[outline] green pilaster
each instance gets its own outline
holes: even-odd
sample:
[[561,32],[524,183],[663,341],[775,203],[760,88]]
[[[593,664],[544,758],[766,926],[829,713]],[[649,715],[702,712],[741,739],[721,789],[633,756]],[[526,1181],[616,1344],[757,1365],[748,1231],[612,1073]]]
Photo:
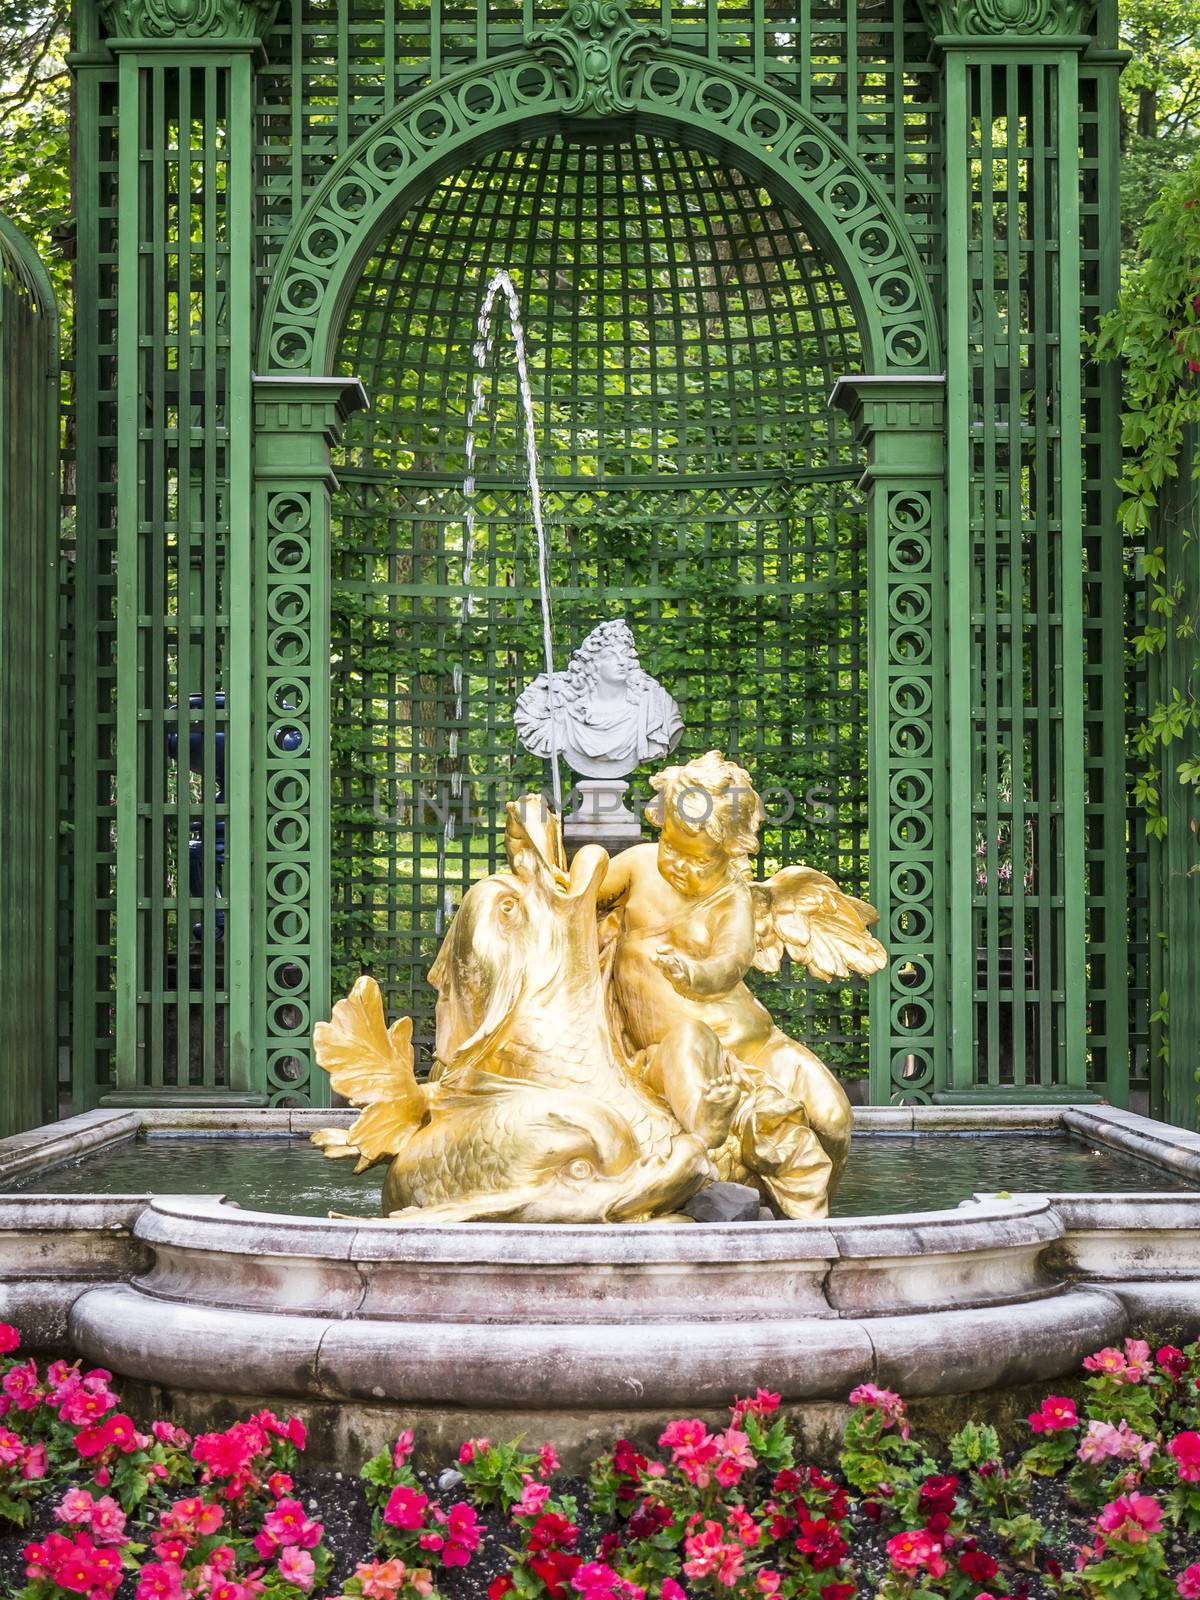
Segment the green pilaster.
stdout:
[[273,1104],[324,1103],[327,1079],[312,1075],[311,1032],[330,1010],[330,680],[329,571],[330,494],[336,483],[329,457],[347,416],[367,403],[357,379],[281,376],[254,380],[255,491],[253,804],[255,821],[254,1082],[264,1086]]
[[[116,971],[114,1101],[191,1098],[258,1099],[251,1078],[250,730],[251,726],[251,381],[253,326],[253,67],[275,6],[248,0],[185,0],[166,9],[148,0],[101,0],[109,50],[117,58],[119,87],[116,588]],[[219,804],[215,776],[219,740],[224,739],[225,795]],[[200,885],[190,881],[193,852],[200,858]]]
[[19,1132],[53,1115],[57,1096],[54,978],[56,950],[56,682],[58,666],[58,314],[52,285],[31,244],[5,217],[0,216],[0,763],[0,1014],[5,1018],[8,1058],[0,1107],[0,1137]]
[[1084,803],[1083,472],[1080,378],[1080,135],[1078,65],[1086,6],[1038,0],[1021,7],[979,0],[931,6],[944,72],[947,326],[950,993],[952,1039],[948,1094],[1081,1096],[1087,1092]]
[[868,676],[870,891],[890,957],[888,971],[873,981],[871,1008],[871,1096],[875,1103],[927,1101],[946,1083],[948,950],[946,912],[946,611],[943,386],[942,378],[865,376],[839,380],[831,400],[848,412],[869,458],[862,484],[868,496]]
[[[1200,802],[1193,786],[1179,783],[1175,768],[1191,749],[1190,740],[1164,751],[1161,785],[1167,830],[1158,852],[1163,927],[1162,984],[1169,1005],[1166,1038],[1169,1052],[1165,1082],[1165,1114],[1174,1124],[1193,1129],[1200,1127],[1200,981],[1196,975],[1200,953]],[[1181,456],[1179,476],[1160,497],[1159,530],[1167,572],[1181,583],[1184,596],[1200,595],[1200,484],[1187,469],[1200,452],[1197,430],[1190,429]],[[1158,695],[1164,701],[1194,693],[1195,639],[1178,637],[1171,627],[1160,663]]]

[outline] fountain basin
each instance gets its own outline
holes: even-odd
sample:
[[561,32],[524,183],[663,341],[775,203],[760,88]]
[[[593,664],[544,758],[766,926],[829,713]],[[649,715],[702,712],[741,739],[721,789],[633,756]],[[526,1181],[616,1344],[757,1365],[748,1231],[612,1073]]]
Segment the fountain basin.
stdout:
[[[571,1445],[570,1419],[634,1410],[649,1417],[711,1406],[762,1383],[800,1406],[842,1400],[855,1383],[870,1380],[922,1397],[1049,1380],[1073,1369],[1084,1354],[1129,1332],[1200,1324],[1200,1188],[1200,1137],[1104,1107],[865,1108],[856,1115],[863,1148],[888,1134],[918,1141],[988,1128],[1040,1140],[1053,1133],[1141,1162],[1147,1187],[1122,1192],[981,1194],[954,1208],[806,1222],[571,1227],[472,1223],[408,1228],[369,1218],[331,1219],[249,1210],[215,1195],[0,1194],[0,1317],[22,1324],[34,1343],[67,1344],[118,1373],[167,1389],[182,1415],[207,1415],[217,1399],[276,1398],[300,1409],[355,1417],[354,1446],[397,1423],[446,1415],[535,1420]],[[302,1135],[330,1112],[100,1112],[0,1143],[0,1182],[46,1183],[65,1156],[125,1147],[137,1136]]]

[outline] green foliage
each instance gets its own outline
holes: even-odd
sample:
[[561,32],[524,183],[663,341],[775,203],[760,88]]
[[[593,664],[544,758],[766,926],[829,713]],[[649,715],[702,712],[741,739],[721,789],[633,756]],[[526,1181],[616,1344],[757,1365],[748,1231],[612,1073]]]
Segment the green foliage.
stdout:
[[[1196,533],[1192,528],[1166,526],[1177,502],[1190,506],[1193,496],[1178,494],[1177,479],[1194,469],[1185,458],[1193,445],[1200,414],[1200,166],[1199,157],[1168,183],[1150,209],[1140,241],[1136,268],[1127,276],[1117,309],[1103,321],[1096,349],[1102,359],[1121,359],[1124,370],[1122,499],[1118,515],[1127,537],[1144,546],[1143,566],[1149,588],[1148,621],[1133,643],[1138,657],[1161,656],[1171,640],[1196,640],[1200,596],[1178,571],[1169,571],[1164,539],[1172,537],[1173,547],[1189,549]],[[1186,783],[1200,796],[1200,700],[1195,669],[1182,689],[1177,683],[1149,709],[1135,736],[1135,747],[1147,763],[1135,782],[1135,796],[1148,813],[1150,834],[1161,838],[1167,829],[1162,794],[1166,781]]]
[[72,96],[65,58],[68,42],[69,5],[48,0],[17,0],[4,4],[0,27],[0,122],[5,136],[0,141],[0,207],[32,241],[51,272],[63,314],[68,308],[71,285],[70,261],[74,253],[71,142]]

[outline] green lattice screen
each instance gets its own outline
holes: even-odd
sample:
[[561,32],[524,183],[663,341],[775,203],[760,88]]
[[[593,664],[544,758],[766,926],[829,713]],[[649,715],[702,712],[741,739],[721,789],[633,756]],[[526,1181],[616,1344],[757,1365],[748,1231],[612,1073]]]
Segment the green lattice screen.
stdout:
[[[798,223],[744,177],[697,151],[642,136],[618,144],[553,136],[491,154],[443,183],[397,223],[369,263],[348,317],[339,364],[365,381],[374,409],[354,423],[343,453],[334,529],[333,622],[335,990],[365,966],[384,982],[391,1009],[414,1012],[427,1051],[433,997],[424,980],[443,926],[471,878],[497,862],[499,788],[546,785],[542,764],[520,752],[510,725],[514,696],[540,669],[539,622],[511,358],[498,340],[491,433],[479,453],[476,611],[461,628],[464,430],[475,314],[488,271],[509,266],[524,299],[551,540],[556,642],[560,660],[601,617],[627,616],[649,671],[665,680],[685,709],[685,753],[720,745],[752,768],[761,786],[786,786],[797,808],[765,831],[764,867],[802,858],[832,870],[848,888],[865,891],[865,572],[853,450],[826,402],[834,378],[861,365],[850,307]],[[771,1000],[778,1015],[843,1069],[866,1065],[864,992],[818,990],[786,978]],[[464,669],[464,715],[456,722],[454,672]],[[433,803],[401,811],[419,783]],[[464,792],[476,819],[464,827]]]

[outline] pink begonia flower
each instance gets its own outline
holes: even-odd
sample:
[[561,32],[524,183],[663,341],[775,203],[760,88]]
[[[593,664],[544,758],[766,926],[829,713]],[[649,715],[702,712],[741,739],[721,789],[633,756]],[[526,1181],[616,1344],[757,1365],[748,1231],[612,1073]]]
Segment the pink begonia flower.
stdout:
[[160,1444],[179,1449],[188,1449],[192,1443],[191,1435],[184,1429],[168,1421],[157,1420],[151,1423],[151,1434]]
[[414,1446],[415,1436],[412,1429],[404,1429],[398,1435],[393,1448],[392,1460],[393,1468],[397,1469],[403,1466],[411,1454]]
[[42,1400],[43,1392],[38,1385],[39,1374],[36,1362],[31,1359],[24,1364],[11,1368],[0,1380],[0,1389],[19,1411],[33,1410]]
[[296,1546],[310,1550],[319,1543],[323,1530],[322,1525],[309,1518],[302,1504],[298,1500],[285,1498],[279,1500],[267,1513],[264,1519],[262,1532],[275,1541],[278,1546],[285,1548]]
[[1182,1600],[1200,1600],[1200,1562],[1188,1567],[1175,1578],[1175,1586]]
[[516,1516],[525,1516],[536,1517],[541,1513],[550,1495],[549,1485],[526,1477],[519,1499],[511,1506],[511,1515]]
[[441,1554],[442,1564],[448,1567],[467,1565],[473,1552],[478,1549],[482,1536],[477,1514],[473,1507],[466,1502],[458,1502],[443,1516],[440,1512],[438,1520],[446,1527],[446,1542]]
[[726,1519],[733,1534],[744,1548],[751,1548],[759,1542],[762,1530],[760,1526],[746,1510],[744,1505],[735,1505],[726,1512]]
[[744,1472],[752,1470],[758,1465],[756,1459],[750,1450],[748,1435],[732,1427],[715,1437],[714,1442],[719,1454],[714,1470],[714,1476],[723,1487],[731,1487],[739,1481]]
[[746,1415],[753,1414],[762,1417],[774,1412],[780,1406],[781,1396],[778,1392],[769,1391],[760,1386],[753,1397],[736,1398],[731,1409],[731,1416],[734,1426],[739,1426]]
[[383,1512],[384,1522],[406,1531],[414,1531],[423,1525],[429,1500],[423,1492],[400,1485],[392,1490]]
[[22,1478],[28,1481],[37,1480],[45,1477],[48,1469],[48,1454],[47,1447],[44,1443],[40,1442],[29,1448],[22,1466]]
[[182,1567],[174,1563],[153,1563],[142,1567],[135,1593],[135,1600],[184,1600]]
[[1162,1528],[1162,1511],[1158,1502],[1151,1497],[1135,1493],[1121,1496],[1104,1506],[1096,1520],[1096,1527],[1104,1535],[1131,1543],[1146,1542]]
[[1124,1342],[1124,1351],[1126,1366],[1123,1381],[1130,1384],[1137,1383],[1151,1371],[1153,1364],[1149,1344],[1144,1340],[1127,1338]]
[[1146,1440],[1129,1428],[1127,1423],[1123,1418],[1117,1426],[1102,1422],[1091,1422],[1077,1450],[1078,1458],[1087,1464],[1098,1465],[1110,1459],[1136,1461],[1143,1468],[1148,1465],[1155,1452],[1155,1442]]
[[278,1571],[284,1580],[297,1586],[307,1593],[312,1587],[315,1576],[315,1565],[313,1557],[305,1550],[294,1545],[283,1550],[278,1561]]
[[116,1544],[124,1541],[126,1515],[118,1503],[110,1496],[106,1495],[94,1503],[90,1517],[90,1526],[92,1534],[98,1543],[107,1544]]
[[544,1443],[541,1447],[539,1455],[538,1475],[544,1479],[548,1478],[559,1469],[560,1463],[556,1450],[550,1443]]
[[1083,1359],[1082,1365],[1087,1371],[1118,1378],[1124,1373],[1126,1365],[1125,1355],[1114,1347],[1106,1347]]
[[663,1580],[661,1588],[661,1600],[687,1600],[685,1592],[676,1580],[668,1577]]
[[71,1525],[86,1525],[90,1520],[94,1504],[93,1496],[85,1489],[77,1488],[68,1492],[55,1510],[56,1520]]
[[690,1577],[699,1578],[715,1574],[719,1583],[730,1588],[736,1586],[744,1568],[745,1555],[742,1546],[726,1539],[725,1531],[721,1524],[710,1519],[705,1521],[700,1529],[688,1534],[685,1540],[685,1553],[687,1557],[683,1564],[683,1572]]
[[1074,1402],[1071,1398],[1051,1395],[1045,1398],[1037,1411],[1029,1415],[1028,1420],[1032,1431],[1037,1434],[1057,1432],[1077,1427],[1079,1420]]
[[396,1558],[381,1562],[376,1560],[356,1566],[354,1577],[358,1580],[361,1594],[365,1600],[394,1600],[406,1581],[408,1573],[405,1563]]
[[933,1579],[943,1576],[948,1568],[942,1553],[942,1547],[925,1529],[902,1532],[887,1541],[886,1547],[892,1566],[898,1571],[908,1574],[924,1569]]
[[761,1593],[767,1596],[771,1596],[777,1593],[781,1583],[781,1578],[779,1573],[771,1569],[763,1569],[756,1573],[755,1584]]
[[697,1486],[706,1487],[711,1479],[710,1467],[718,1455],[718,1447],[715,1439],[699,1419],[676,1419],[669,1424],[660,1437],[659,1446],[671,1449],[673,1463]]
[[490,1449],[490,1439],[486,1437],[467,1439],[460,1448],[458,1460],[460,1464],[470,1464],[475,1460],[476,1456]]
[[1176,1463],[1181,1480],[1189,1482],[1200,1481],[1200,1433],[1192,1431],[1178,1433],[1169,1443],[1166,1449]]
[[0,1323],[0,1354],[7,1354],[19,1348],[20,1344],[20,1335],[18,1329],[12,1325],[5,1323]]
[[888,1427],[899,1425],[902,1438],[909,1438],[909,1427],[906,1419],[906,1405],[902,1398],[893,1391],[881,1388],[872,1383],[856,1386],[850,1393],[849,1403],[856,1406],[873,1406],[879,1409],[883,1426]]
[[0,1466],[9,1466],[16,1465],[22,1462],[26,1453],[26,1445],[20,1436],[10,1430],[0,1426]]

